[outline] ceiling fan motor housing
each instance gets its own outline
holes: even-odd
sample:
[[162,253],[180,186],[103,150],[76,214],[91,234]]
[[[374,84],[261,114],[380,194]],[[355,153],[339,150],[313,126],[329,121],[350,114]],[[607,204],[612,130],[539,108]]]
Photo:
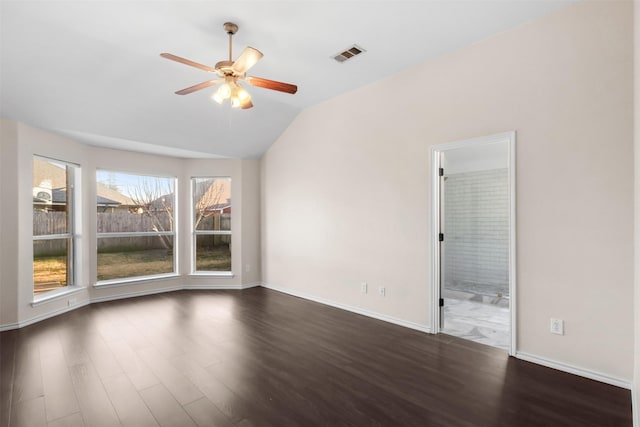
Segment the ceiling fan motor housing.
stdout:
[[216,63],[215,67],[223,76],[233,75],[240,76],[236,74],[232,68],[234,61],[224,60],[226,61],[220,61]]

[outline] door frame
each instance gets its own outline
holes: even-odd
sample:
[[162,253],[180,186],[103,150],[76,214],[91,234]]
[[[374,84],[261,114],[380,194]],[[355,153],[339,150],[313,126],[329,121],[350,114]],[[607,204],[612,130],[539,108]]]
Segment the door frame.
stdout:
[[441,154],[449,150],[500,143],[506,143],[508,152],[508,180],[510,229],[509,236],[509,285],[510,335],[509,355],[516,356],[517,344],[516,261],[516,131],[510,131],[502,133],[464,140],[434,145],[431,148],[431,178],[432,182],[431,219],[431,266],[432,270],[431,285],[431,332],[435,334],[440,333],[440,324],[441,308],[439,303],[440,297],[441,258],[439,237],[441,220],[441,189],[439,171],[441,167]]

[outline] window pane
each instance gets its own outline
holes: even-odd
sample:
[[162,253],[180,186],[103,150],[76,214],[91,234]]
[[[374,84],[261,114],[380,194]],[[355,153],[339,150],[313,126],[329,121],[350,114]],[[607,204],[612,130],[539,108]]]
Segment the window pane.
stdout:
[[218,177],[214,178],[192,178],[193,192],[194,214],[194,229],[199,230],[231,230],[231,179],[227,177]]
[[174,230],[174,206],[175,178],[136,175],[106,171],[97,171],[97,191],[98,233],[156,231],[165,232]]
[[67,197],[71,168],[66,165],[52,160],[37,158],[33,158],[33,165],[32,189],[33,195],[33,235],[65,234],[69,232],[68,201]]
[[[34,156],[32,166],[32,225],[33,235],[46,238],[33,241],[33,291],[35,295],[73,285],[73,256],[74,228],[72,210],[74,199],[74,176],[79,167],[58,161]],[[47,238],[53,235],[64,235],[54,238]]]
[[231,235],[196,235],[196,271],[220,271],[231,272]]
[[33,266],[34,296],[44,292],[61,288],[68,285],[70,252],[71,248],[71,239],[65,238],[63,239],[37,240],[33,242]]
[[173,236],[141,236],[137,237],[98,238],[97,279],[102,280],[119,279],[170,273],[174,272],[173,253]]

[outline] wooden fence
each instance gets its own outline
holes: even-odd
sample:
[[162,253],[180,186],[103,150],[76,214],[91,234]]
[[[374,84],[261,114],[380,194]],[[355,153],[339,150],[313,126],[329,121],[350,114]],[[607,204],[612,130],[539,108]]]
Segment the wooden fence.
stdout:
[[[130,213],[126,211],[117,211],[113,212],[97,212],[97,233],[124,232],[139,232],[172,231],[171,217],[164,211],[153,215]],[[171,247],[173,237],[169,236],[160,237],[156,236],[143,236],[139,237],[124,237],[102,238],[98,239],[98,252],[131,251],[146,249],[158,249]],[[33,211],[33,235],[65,234],[67,230],[67,212],[61,212]],[[65,254],[67,250],[65,239],[37,241],[34,245],[34,256],[61,255]],[[219,218],[207,217],[201,224],[200,229],[211,229],[214,225],[225,231],[230,229],[230,214],[223,214]],[[221,244],[230,244],[230,236],[206,236],[207,238],[198,238],[198,246],[205,247]]]
[[152,215],[144,214],[130,213],[126,211],[116,211],[112,212],[101,212],[97,213],[97,233],[122,232],[142,232],[165,231],[172,231],[171,216],[165,212],[159,212]]
[[33,236],[52,234],[63,234],[67,232],[67,212],[48,212],[37,210],[33,210]]

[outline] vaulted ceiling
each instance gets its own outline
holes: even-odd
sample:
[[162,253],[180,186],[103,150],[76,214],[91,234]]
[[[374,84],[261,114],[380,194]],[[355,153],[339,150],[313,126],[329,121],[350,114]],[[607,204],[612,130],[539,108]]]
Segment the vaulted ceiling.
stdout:
[[[197,1],[181,0],[153,1],[1,1],[0,6],[0,115],[59,133],[89,144],[185,157],[258,157],[271,145],[303,109],[487,37],[571,3],[573,0],[540,1],[536,0],[470,1],[448,0],[418,1]],[[161,58],[160,52],[169,52],[211,66],[227,57],[227,36],[222,27],[227,20],[240,25],[234,40],[234,58],[246,46],[256,47],[265,56],[248,74],[299,85],[295,96],[246,85],[256,107],[240,111],[211,101],[213,87],[181,97],[173,92],[212,78],[210,73]],[[364,54],[341,64],[332,57],[355,43],[367,50]]]

